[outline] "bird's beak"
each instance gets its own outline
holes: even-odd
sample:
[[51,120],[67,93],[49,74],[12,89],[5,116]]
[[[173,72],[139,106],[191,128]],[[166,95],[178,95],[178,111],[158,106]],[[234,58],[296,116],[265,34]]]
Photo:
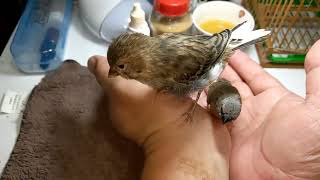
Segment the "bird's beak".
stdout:
[[120,74],[112,69],[110,69],[108,77],[113,78],[119,75]]

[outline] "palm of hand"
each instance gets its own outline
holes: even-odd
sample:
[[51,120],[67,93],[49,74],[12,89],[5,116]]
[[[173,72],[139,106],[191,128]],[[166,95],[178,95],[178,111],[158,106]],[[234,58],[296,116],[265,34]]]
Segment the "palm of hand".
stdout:
[[[319,67],[312,67],[315,60],[315,55],[309,55],[307,71],[307,90],[308,94],[306,100],[285,89],[281,84],[255,65],[253,62],[249,62],[247,57],[240,52],[236,59],[231,59],[231,67],[227,68],[223,75],[233,83],[238,89],[243,98],[243,104],[242,111],[238,119],[234,123],[229,126],[233,146],[231,155],[230,166],[230,173],[231,179],[243,180],[252,179],[308,179],[312,178],[319,179],[320,165],[320,153],[319,136],[320,126],[319,95],[314,95],[320,90],[316,87],[316,80],[319,76]],[[232,69],[232,65],[237,68],[237,73]],[[239,75],[247,82],[243,82]],[[314,53],[314,50],[308,54]],[[318,41],[318,49],[320,45]]]

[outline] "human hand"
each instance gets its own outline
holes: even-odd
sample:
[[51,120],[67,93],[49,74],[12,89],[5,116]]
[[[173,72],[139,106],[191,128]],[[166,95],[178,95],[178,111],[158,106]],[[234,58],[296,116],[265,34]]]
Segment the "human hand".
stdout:
[[[133,80],[126,80],[120,77],[114,78],[108,78],[109,66],[105,57],[99,56],[95,56],[89,59],[88,65],[89,69],[96,77],[99,83],[104,89],[110,100],[110,107],[109,111],[114,124],[118,131],[144,148],[146,156],[145,166],[142,179],[162,180],[167,179],[183,180],[196,179],[228,179],[229,173],[228,160],[231,145],[230,141],[230,137],[226,128],[218,120],[214,120],[203,107],[198,106],[194,115],[192,122],[187,123],[183,114],[189,110],[193,103],[192,99],[184,98],[179,99],[169,94],[158,93],[149,87]],[[200,100],[201,106],[206,106],[206,98],[203,93]]]
[[303,98],[291,92],[281,85],[278,81],[268,74],[258,65],[251,60],[244,53],[238,52],[231,57],[229,65],[221,75],[230,81],[239,91],[241,95],[243,104],[241,113],[237,120],[228,125],[230,132],[232,143],[232,148],[230,160],[230,178],[237,180],[259,179],[294,180],[313,179],[320,180],[320,52],[320,40],[313,45],[306,57],[305,68],[307,76],[306,85],[306,98]]

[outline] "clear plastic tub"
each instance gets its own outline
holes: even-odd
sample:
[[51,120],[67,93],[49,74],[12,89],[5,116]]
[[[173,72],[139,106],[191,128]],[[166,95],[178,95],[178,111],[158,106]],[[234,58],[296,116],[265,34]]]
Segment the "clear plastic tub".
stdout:
[[72,14],[72,0],[29,0],[21,17],[12,43],[10,48],[13,60],[18,69],[26,73],[40,73],[49,71],[57,68],[63,62],[64,48],[66,37]]

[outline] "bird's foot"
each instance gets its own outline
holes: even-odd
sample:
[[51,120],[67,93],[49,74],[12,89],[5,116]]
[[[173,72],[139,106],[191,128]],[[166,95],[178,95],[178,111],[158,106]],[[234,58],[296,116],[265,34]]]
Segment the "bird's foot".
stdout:
[[198,91],[197,96],[192,106],[188,112],[184,113],[184,116],[187,116],[186,121],[186,122],[190,122],[189,123],[193,121],[193,116],[194,116],[198,101],[202,92],[202,90],[200,91]]
[[195,111],[195,106],[190,112],[190,110],[184,113],[183,116],[186,116],[185,121],[185,122],[189,123],[193,122],[194,113]]

